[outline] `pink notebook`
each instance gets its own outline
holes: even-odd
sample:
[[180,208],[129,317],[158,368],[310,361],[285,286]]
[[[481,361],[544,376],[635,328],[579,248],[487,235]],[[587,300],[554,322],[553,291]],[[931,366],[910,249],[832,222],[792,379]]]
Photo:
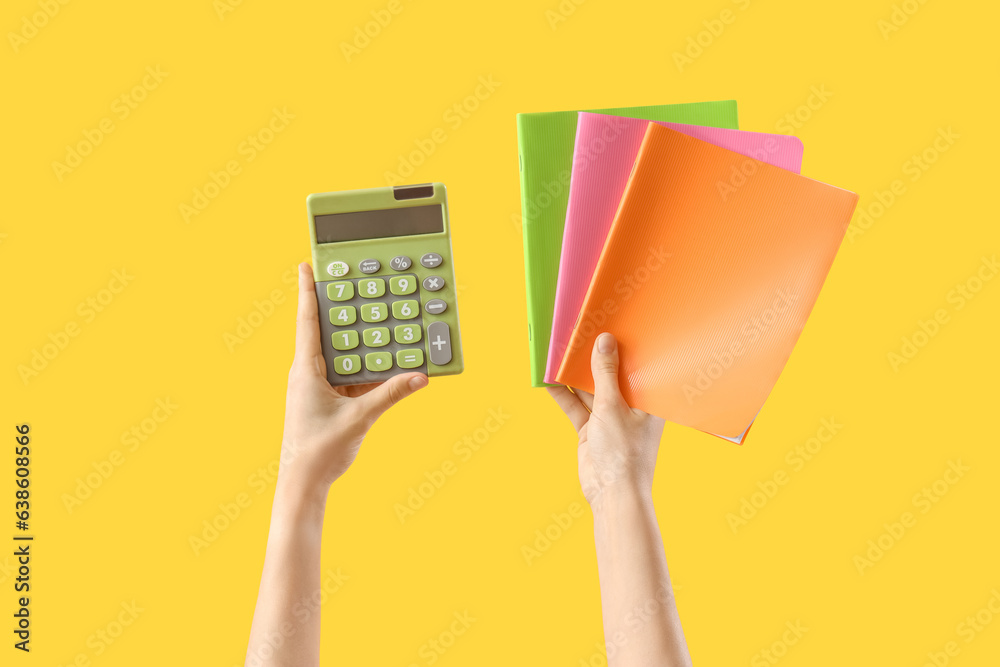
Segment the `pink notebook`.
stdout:
[[[545,376],[545,382],[553,383],[568,344],[600,255],[649,123],[645,120],[582,112],[579,116],[554,308],[554,313]],[[789,136],[669,123],[657,123],[698,139],[796,173],[800,172],[803,148],[800,139]],[[749,175],[734,173],[728,182],[720,181],[715,187],[722,200]]]

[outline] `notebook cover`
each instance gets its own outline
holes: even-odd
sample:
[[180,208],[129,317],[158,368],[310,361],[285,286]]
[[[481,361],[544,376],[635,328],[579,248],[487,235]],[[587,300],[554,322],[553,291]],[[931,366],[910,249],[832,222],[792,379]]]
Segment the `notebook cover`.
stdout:
[[[522,227],[525,267],[531,377],[532,386],[543,386],[559,261],[570,179],[578,111],[517,114],[517,123],[522,213]],[[594,110],[594,112],[662,121],[730,128],[737,128],[737,109],[735,100],[725,101]]]
[[[608,330],[620,340],[622,391],[629,404],[660,417],[731,439],[741,439],[776,382],[813,307],[857,203],[858,195],[766,164],[656,124],[649,125],[556,380],[561,383],[592,391],[590,356],[595,337]],[[724,198],[717,189],[720,182],[734,185]],[[734,176],[742,170],[747,174],[742,180]]]
[[[545,379],[549,383],[555,382],[555,378],[598,260],[648,124],[645,120],[581,112],[578,119],[573,165],[559,267]],[[803,152],[802,142],[797,137],[670,123],[660,123],[682,133],[796,173],[800,171]],[[725,195],[727,184],[720,184],[720,193]]]

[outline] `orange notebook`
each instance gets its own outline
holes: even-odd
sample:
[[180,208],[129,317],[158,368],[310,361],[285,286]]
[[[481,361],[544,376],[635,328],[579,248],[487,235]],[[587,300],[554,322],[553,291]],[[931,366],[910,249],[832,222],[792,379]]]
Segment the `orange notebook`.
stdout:
[[630,405],[669,420],[740,443],[781,373],[821,289],[857,203],[857,195],[718,147],[657,124],[649,125],[556,379],[559,383],[593,391],[590,360],[594,340],[603,330],[613,333],[620,343],[621,389]]

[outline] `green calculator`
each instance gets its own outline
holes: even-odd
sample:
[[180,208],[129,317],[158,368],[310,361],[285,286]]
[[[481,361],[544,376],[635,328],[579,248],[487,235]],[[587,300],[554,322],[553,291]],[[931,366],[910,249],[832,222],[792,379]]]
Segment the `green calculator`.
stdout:
[[381,382],[396,374],[417,371],[432,376],[462,373],[463,364],[446,192],[443,183],[426,184],[312,194],[307,197],[315,286],[318,305],[323,355],[326,361],[328,381],[335,386]]

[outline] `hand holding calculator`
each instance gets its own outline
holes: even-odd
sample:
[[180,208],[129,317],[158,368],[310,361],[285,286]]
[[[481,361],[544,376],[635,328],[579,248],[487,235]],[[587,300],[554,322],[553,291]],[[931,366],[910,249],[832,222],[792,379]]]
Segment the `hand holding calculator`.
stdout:
[[307,199],[313,263],[323,353],[329,382],[335,386],[380,382],[399,373],[418,371],[430,376],[462,373],[463,367],[445,185],[438,183],[424,185],[389,187],[308,195]]

